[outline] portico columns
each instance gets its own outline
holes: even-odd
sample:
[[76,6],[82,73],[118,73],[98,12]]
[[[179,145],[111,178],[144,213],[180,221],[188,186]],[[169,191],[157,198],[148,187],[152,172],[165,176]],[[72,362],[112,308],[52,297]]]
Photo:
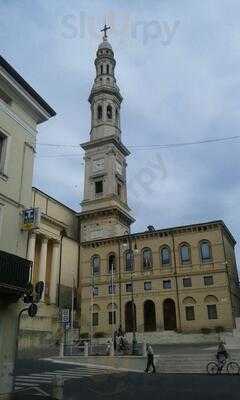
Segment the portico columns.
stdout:
[[[39,281],[43,281],[45,285],[46,279],[46,270],[47,254],[48,238],[44,237],[42,240],[41,245],[40,257],[39,268],[39,274],[38,279]],[[44,300],[44,297],[45,289],[42,296],[42,300]]]
[[32,261],[32,276],[33,278],[34,265],[35,255],[36,237],[36,233],[30,233],[28,244],[27,257],[28,260]]
[[27,256],[28,260],[33,261],[34,261],[35,255],[36,236],[36,233],[30,233],[29,241],[28,243],[28,247]]
[[50,302],[54,304],[56,304],[57,296],[57,288],[59,272],[59,259],[60,243],[58,242],[54,242],[53,244],[52,255],[51,270],[50,289]]

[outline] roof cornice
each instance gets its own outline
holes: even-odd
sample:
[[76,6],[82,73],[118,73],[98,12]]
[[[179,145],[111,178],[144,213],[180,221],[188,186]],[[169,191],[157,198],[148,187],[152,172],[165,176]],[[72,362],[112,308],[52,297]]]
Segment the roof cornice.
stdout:
[[21,96],[25,98],[25,99],[37,113],[41,115],[42,119],[41,123],[42,122],[56,115],[56,113],[38,93],[30,86],[12,66],[0,55],[0,70],[2,75]]

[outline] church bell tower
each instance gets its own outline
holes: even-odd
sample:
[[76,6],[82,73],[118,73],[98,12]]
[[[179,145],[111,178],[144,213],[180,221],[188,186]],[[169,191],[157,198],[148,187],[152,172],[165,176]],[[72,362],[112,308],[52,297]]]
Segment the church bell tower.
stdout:
[[116,82],[115,73],[115,69],[116,63],[112,47],[107,38],[107,30],[111,28],[105,25],[103,31],[104,33],[103,40],[98,48],[95,61],[96,75],[92,89],[89,97],[89,101],[91,108],[91,123],[90,138],[88,142],[81,144],[85,152],[85,169],[84,198],[81,204],[83,210],[79,215],[81,222],[81,242],[123,235],[130,231],[130,226],[134,221],[127,203],[126,158],[130,153],[121,141],[121,120],[120,122],[122,97]]

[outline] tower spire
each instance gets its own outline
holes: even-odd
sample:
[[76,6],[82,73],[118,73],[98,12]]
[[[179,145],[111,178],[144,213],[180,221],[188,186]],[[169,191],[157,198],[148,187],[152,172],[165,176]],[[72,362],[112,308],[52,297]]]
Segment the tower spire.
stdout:
[[101,32],[104,32],[103,40],[106,41],[107,39],[107,30],[111,29],[111,27],[109,26],[107,26],[106,21],[104,26],[102,30],[101,28]]
[[96,75],[89,98],[91,109],[91,121],[90,140],[81,145],[85,153],[85,169],[84,198],[82,202],[82,212],[80,217],[82,221],[81,227],[82,241],[86,241],[115,236],[119,236],[123,235],[130,230],[130,226],[134,221],[127,200],[126,158],[130,153],[121,141],[121,131],[120,116],[122,97],[115,78],[115,67],[116,63],[113,50],[111,45],[107,39],[107,31],[111,28],[105,24],[101,32],[104,32],[103,40],[98,47],[95,61]]

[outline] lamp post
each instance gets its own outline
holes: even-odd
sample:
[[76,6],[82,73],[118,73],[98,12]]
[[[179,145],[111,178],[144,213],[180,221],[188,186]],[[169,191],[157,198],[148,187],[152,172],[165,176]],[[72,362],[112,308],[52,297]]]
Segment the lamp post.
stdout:
[[[135,243],[134,249],[134,253],[133,254],[132,241],[131,234],[127,231],[126,231],[128,243],[128,247],[130,256],[130,260],[131,280],[131,296],[132,316],[132,326],[133,330],[132,341],[132,355],[136,355],[137,353],[137,348],[136,329],[136,312],[134,299],[133,282],[133,264],[134,254],[137,255],[138,253],[137,247]],[[122,245],[126,248],[127,244]]]

